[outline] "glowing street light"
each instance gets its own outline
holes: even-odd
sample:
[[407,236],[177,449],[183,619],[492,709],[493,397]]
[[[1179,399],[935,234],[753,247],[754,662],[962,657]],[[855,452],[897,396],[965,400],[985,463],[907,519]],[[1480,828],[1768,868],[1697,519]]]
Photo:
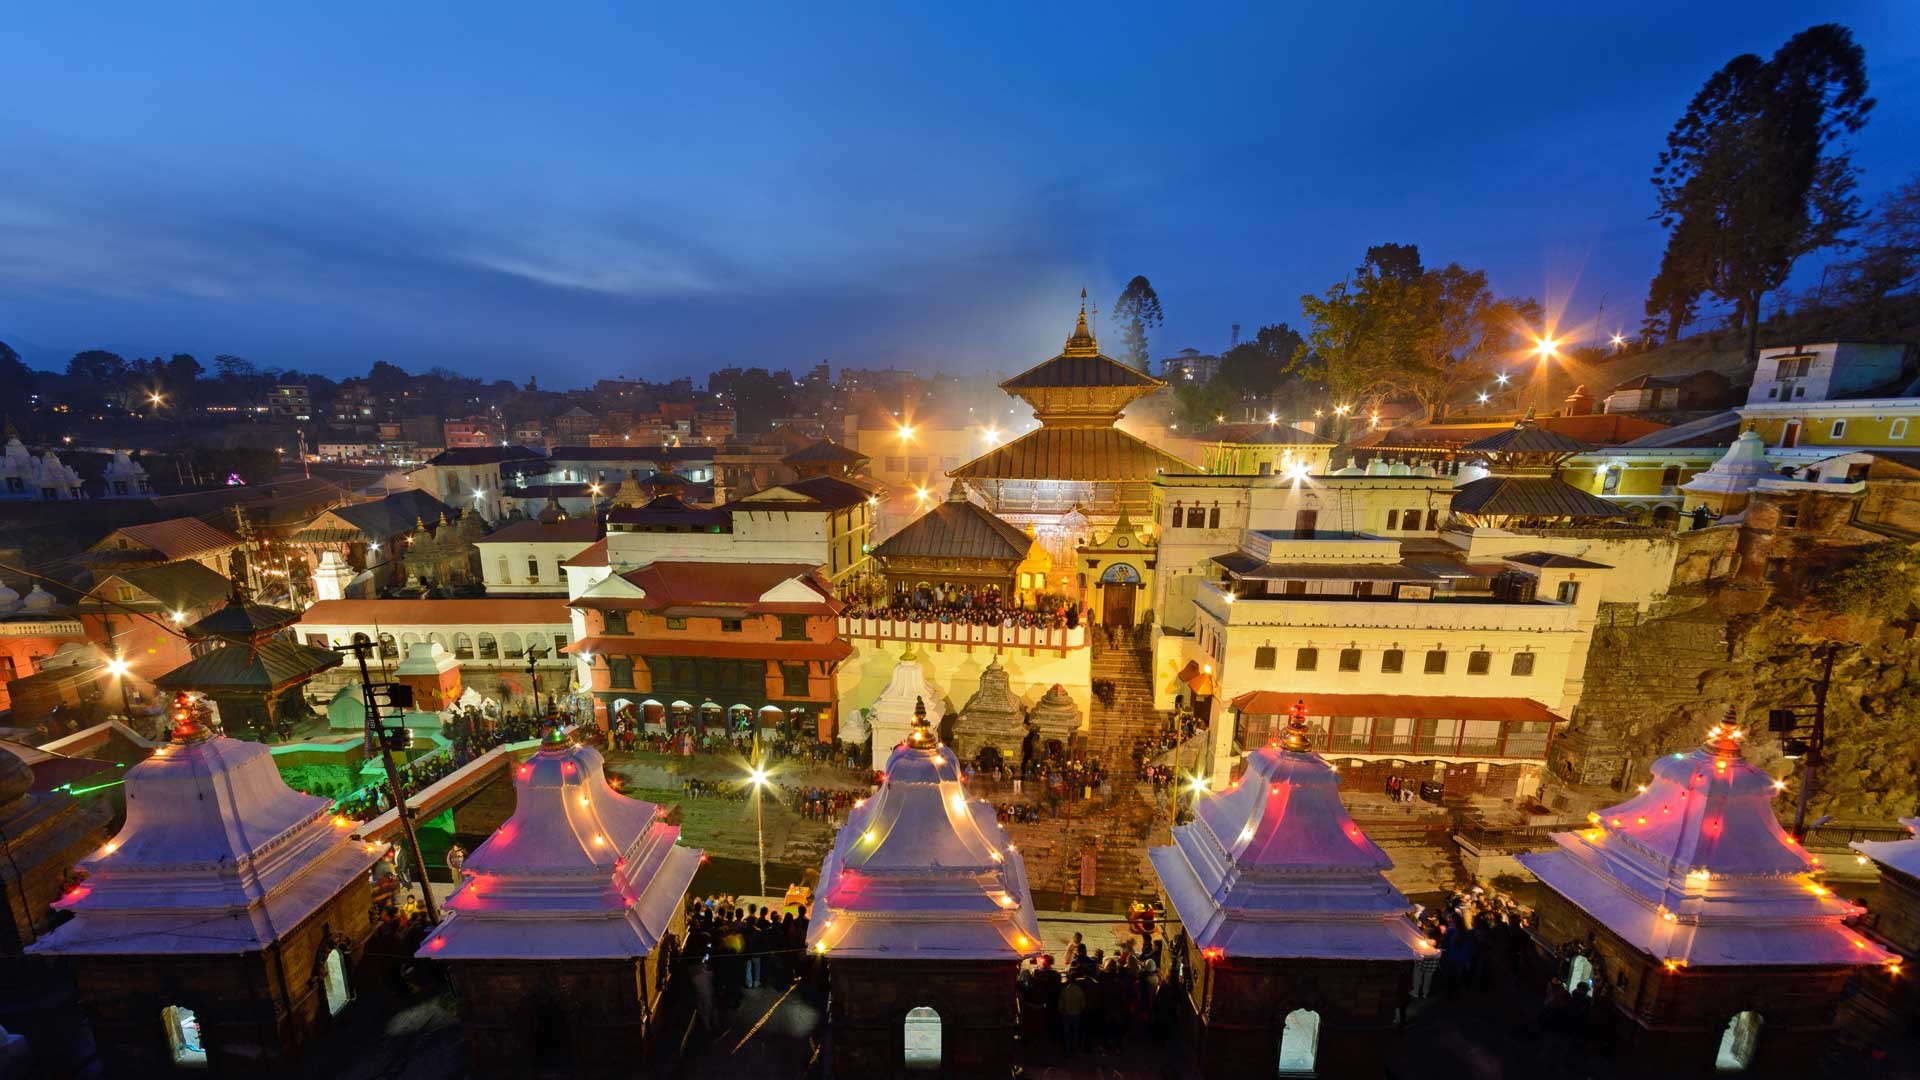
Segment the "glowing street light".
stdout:
[[770,775],[767,770],[756,763],[749,772],[748,780],[753,785],[757,836],[760,895],[764,898],[768,892],[766,877],[766,866],[762,801],[762,794],[769,785]]
[[1617,332],[1612,335],[1610,339],[1612,347],[1617,350],[1624,347],[1626,342],[1624,336]]
[[1491,396],[1486,392],[1480,392],[1477,396],[1478,403],[1485,404],[1489,402]]
[[1510,378],[1509,374],[1505,372],[1500,372],[1496,377],[1496,382],[1503,387],[1509,383]]
[[1558,356],[1558,350],[1560,343],[1550,335],[1542,335],[1536,342],[1535,352],[1543,362]]
[[130,666],[123,657],[115,657],[109,661],[106,666],[109,673],[119,681],[123,710],[122,714],[125,719],[131,721],[131,713],[129,691],[129,676]]
[[914,432],[914,428],[909,424],[903,424],[897,430],[898,436],[903,442],[912,440]]
[[1351,411],[1352,406],[1343,404],[1335,407],[1334,411],[1336,415],[1344,417]]

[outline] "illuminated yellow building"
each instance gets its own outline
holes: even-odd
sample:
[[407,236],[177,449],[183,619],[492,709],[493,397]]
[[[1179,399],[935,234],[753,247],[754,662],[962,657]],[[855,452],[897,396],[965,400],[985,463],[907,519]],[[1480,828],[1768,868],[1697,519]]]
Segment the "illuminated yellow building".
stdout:
[[1862,449],[1897,449],[1920,450],[1920,398],[1907,397],[1750,404],[1739,409],[1742,432],[1756,432],[1769,448],[1838,447]]

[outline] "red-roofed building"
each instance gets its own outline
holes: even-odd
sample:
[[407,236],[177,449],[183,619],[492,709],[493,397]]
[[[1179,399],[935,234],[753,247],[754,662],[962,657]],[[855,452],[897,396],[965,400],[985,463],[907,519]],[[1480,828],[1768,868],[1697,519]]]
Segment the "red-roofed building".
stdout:
[[239,546],[239,540],[230,533],[192,517],[181,517],[140,525],[130,525],[117,529],[89,548],[84,559],[96,573],[124,568],[194,560],[223,576],[231,576],[230,556]]
[[585,635],[568,650],[587,661],[597,713],[603,722],[623,717],[672,728],[694,723],[743,725],[759,714],[790,720],[808,730],[833,707],[837,666],[853,652],[838,636],[837,619],[841,607],[815,566],[803,563],[720,563],[661,561],[600,579],[570,603],[584,623]]

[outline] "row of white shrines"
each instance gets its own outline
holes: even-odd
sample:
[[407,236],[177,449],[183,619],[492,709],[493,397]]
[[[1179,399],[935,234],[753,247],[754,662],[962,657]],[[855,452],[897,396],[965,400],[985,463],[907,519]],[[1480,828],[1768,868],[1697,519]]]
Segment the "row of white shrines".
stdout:
[[[80,865],[85,880],[57,905],[72,916],[30,948],[72,965],[109,1068],[128,1075],[195,1055],[234,1072],[275,1066],[328,1028],[366,943],[367,876],[387,846],[282,781],[265,746],[216,736],[189,718],[152,758],[127,770],[125,828]],[[1659,997],[1665,1026],[1647,1035],[1667,1051],[1747,1065],[1769,1048],[1769,1024],[1803,1039],[1833,1021],[1841,977],[1864,968],[1896,972],[1900,960],[1848,924],[1860,911],[1816,883],[1817,864],[1778,825],[1774,780],[1742,758],[1738,729],[1723,726],[1698,750],[1660,759],[1645,790],[1522,862],[1544,885],[1538,944],[1595,981],[1627,1016]],[[1166,977],[1182,980],[1194,1066],[1204,1076],[1251,1075],[1287,1067],[1374,1074],[1413,970],[1439,952],[1409,918],[1410,903],[1383,876],[1392,864],[1340,804],[1334,771],[1313,749],[1299,713],[1228,787],[1199,797],[1193,819],[1150,855],[1168,903]],[[600,754],[555,730],[514,769],[511,817],[465,860],[443,917],[418,952],[448,966],[479,1074],[510,1075],[540,1060],[556,1028],[525,1021],[543,1008],[559,1010],[573,1073],[633,1072],[671,1010],[666,990],[685,931],[685,898],[704,856],[681,844],[662,807],[620,795],[606,783]],[[950,1075],[1005,1075],[1014,1062],[1018,966],[1064,944],[1044,942],[1022,858],[988,802],[969,795],[960,763],[922,716],[890,754],[882,784],[850,813],[821,869],[805,943],[828,966],[830,1067],[837,1076],[889,1075],[927,1064]],[[193,988],[193,964],[217,958],[279,966],[278,1020],[262,1029],[256,1003]],[[1874,859],[1920,871],[1920,841],[1874,846]],[[182,965],[163,987],[140,988],[162,956]],[[1791,995],[1754,972],[1794,974]]]

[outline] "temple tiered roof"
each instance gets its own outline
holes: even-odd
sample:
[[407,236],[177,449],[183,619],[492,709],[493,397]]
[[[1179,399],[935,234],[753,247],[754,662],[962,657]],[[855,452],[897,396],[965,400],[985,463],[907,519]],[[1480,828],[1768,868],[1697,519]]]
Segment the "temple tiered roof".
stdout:
[[940,742],[923,716],[891,755],[878,793],[856,804],[823,864],[807,937],[809,948],[835,958],[926,960],[1021,960],[1043,951],[1023,862],[987,801],[968,797],[957,757]]
[[1384,878],[1393,861],[1354,824],[1339,799],[1336,773],[1312,748],[1304,711],[1297,707],[1287,731],[1276,743],[1250,753],[1241,779],[1227,792],[1199,800],[1193,823],[1173,828],[1173,845],[1149,850],[1149,857],[1194,947],[1236,957],[1413,961],[1433,948],[1406,917],[1411,904]]
[[421,948],[419,955],[442,960],[631,958],[650,954],[660,943],[702,859],[700,851],[676,846],[679,828],[664,821],[657,805],[619,795],[606,784],[601,754],[556,734],[544,739],[540,751],[514,771],[516,802],[513,814],[461,865],[462,883],[443,903],[449,916]]
[[378,860],[385,846],[351,840],[349,820],[332,816],[330,800],[294,791],[282,779],[266,745],[218,737],[194,721],[175,731],[174,741],[125,773],[126,823],[114,839],[78,865],[87,878],[55,905],[75,917],[35,943],[31,951],[54,954],[176,954],[231,953],[261,949],[300,924]]
[[1517,856],[1543,883],[1641,951],[1675,965],[1845,965],[1885,963],[1894,958],[1841,922],[1856,910],[1813,879],[1816,863],[1780,826],[1772,804],[1781,785],[1741,756],[1742,731],[1730,722],[1714,727],[1702,749],[1660,757],[1652,766],[1653,779],[1637,797],[1590,816],[1590,829],[1553,835],[1559,850]]

